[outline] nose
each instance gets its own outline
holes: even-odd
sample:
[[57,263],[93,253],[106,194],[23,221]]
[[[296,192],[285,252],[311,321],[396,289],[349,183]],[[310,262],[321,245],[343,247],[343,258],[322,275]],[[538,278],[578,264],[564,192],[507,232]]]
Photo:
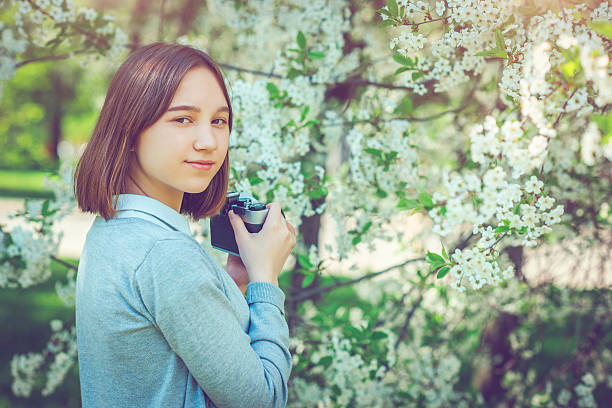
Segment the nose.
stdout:
[[217,144],[213,129],[209,124],[205,124],[197,128],[197,134],[193,145],[194,149],[199,150],[214,150],[217,148]]

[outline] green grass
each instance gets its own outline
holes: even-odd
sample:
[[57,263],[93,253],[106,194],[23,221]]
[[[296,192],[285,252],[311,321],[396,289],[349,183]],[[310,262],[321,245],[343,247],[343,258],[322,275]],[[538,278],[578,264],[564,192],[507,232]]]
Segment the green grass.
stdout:
[[53,174],[47,171],[29,170],[16,170],[0,169],[0,196],[5,196],[23,198],[51,198],[54,193],[43,189],[43,182],[45,174]]

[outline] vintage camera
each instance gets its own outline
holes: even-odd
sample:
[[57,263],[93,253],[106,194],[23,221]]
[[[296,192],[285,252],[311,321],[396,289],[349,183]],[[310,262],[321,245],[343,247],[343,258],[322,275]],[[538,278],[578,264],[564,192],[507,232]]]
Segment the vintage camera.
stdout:
[[224,206],[218,214],[210,218],[210,223],[211,243],[214,248],[226,252],[239,256],[239,250],[236,242],[233,228],[229,219],[228,211],[233,210],[235,214],[242,218],[248,231],[252,233],[259,232],[263,226],[265,220],[268,213],[268,209],[265,205],[258,202],[251,196],[246,193],[232,192],[228,192]]

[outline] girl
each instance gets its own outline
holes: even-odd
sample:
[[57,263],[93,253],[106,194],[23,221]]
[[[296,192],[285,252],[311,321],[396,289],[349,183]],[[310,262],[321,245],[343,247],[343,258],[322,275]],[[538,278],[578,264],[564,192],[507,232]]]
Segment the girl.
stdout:
[[284,315],[284,295],[276,280],[297,239],[294,228],[282,217],[279,203],[268,204],[269,212],[261,232],[250,234],[239,216],[229,213],[241,257],[230,255],[224,271],[192,236],[187,217],[196,220],[216,214],[225,203],[229,169],[228,149],[233,111],[219,66],[204,52],[181,45],[155,43],[134,51],[114,75],[94,131],[75,171],[75,192],[80,210],[98,215],[89,230],[79,264],[76,294],[76,325],[82,401],[84,407],[285,407],[287,399],[287,382],[291,368],[291,356],[288,349],[289,334]]

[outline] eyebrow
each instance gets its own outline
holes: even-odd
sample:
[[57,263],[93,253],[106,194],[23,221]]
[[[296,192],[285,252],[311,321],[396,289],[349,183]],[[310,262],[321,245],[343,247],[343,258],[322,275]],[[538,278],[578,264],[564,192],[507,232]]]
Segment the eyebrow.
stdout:
[[[177,106],[171,107],[167,110],[167,112],[176,111],[186,111],[201,112],[201,109],[195,106],[191,105],[181,105]],[[215,113],[225,112],[229,112],[229,108],[226,106],[222,106],[217,109]]]

